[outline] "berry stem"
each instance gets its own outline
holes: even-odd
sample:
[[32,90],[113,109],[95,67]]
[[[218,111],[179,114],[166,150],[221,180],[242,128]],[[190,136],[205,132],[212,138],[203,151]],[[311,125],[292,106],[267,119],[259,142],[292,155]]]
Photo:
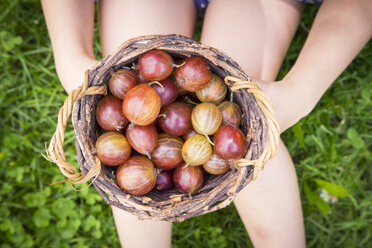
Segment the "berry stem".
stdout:
[[149,152],[147,152],[145,153],[147,157],[151,160],[151,156]]
[[178,68],[184,65],[186,62],[181,63],[180,65],[174,64],[173,63],[173,67]]
[[190,161],[183,167],[182,168],[184,169],[188,167],[191,163]]
[[205,136],[212,146],[214,146],[214,144],[210,139],[210,137],[206,134],[203,135]]
[[164,88],[162,84],[157,81],[153,81],[147,84],[150,86],[153,84],[156,84],[160,86],[162,90],[162,92],[164,92]]

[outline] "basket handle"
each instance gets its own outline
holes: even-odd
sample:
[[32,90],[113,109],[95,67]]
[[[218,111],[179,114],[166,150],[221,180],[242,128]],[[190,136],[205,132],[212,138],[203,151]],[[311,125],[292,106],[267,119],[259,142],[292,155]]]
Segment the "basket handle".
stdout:
[[[71,164],[66,161],[65,155],[63,147],[65,134],[65,129],[69,120],[72,110],[73,104],[80,99],[85,95],[107,94],[107,89],[106,85],[100,86],[94,86],[88,87],[88,78],[89,70],[86,70],[84,78],[83,85],[74,90],[71,91],[68,96],[65,100],[64,105],[60,109],[58,115],[58,122],[56,130],[51,140],[48,148],[46,148],[46,155],[42,154],[44,158],[56,164],[59,168],[64,176],[68,177],[68,182],[73,183],[82,183],[87,181],[94,177],[96,178],[99,174],[101,170],[101,163],[97,157],[96,162],[86,175],[81,172],[76,172],[75,166]],[[67,181],[64,180],[60,182]]]
[[[248,93],[252,93],[256,99],[259,106],[266,118],[267,119],[268,129],[269,145],[265,148],[263,152],[258,159],[252,160],[246,158],[242,158],[234,162],[236,166],[247,166],[252,165],[254,166],[252,179],[255,180],[257,177],[258,169],[263,170],[266,162],[270,160],[276,153],[279,141],[280,131],[280,127],[274,113],[270,99],[266,95],[251,79],[245,80],[230,76],[225,76],[224,80],[227,85],[231,85],[231,90],[234,92],[241,89],[246,89]],[[233,85],[229,84],[233,81]]]

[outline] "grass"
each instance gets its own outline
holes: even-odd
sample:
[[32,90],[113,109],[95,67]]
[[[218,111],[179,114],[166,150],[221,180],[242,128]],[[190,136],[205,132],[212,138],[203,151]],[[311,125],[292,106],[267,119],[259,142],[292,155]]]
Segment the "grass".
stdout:
[[[39,154],[44,151],[44,143],[48,141],[54,131],[58,110],[66,96],[56,76],[51,48],[39,1],[8,1],[0,2],[0,68],[0,178],[1,182],[0,193],[0,247],[118,247],[119,243],[109,206],[104,203],[92,187],[82,192],[75,192],[66,184],[60,184],[50,187],[49,183],[64,179],[57,167],[46,161]],[[371,174],[369,166],[372,162],[371,149],[372,125],[372,85],[372,48],[370,42],[326,93],[312,113],[282,135],[296,165],[303,206],[308,247],[370,247],[372,243],[372,193]],[[173,235],[173,247],[253,247],[234,207],[231,205],[219,211],[174,224]],[[302,46],[317,8],[313,6],[307,6],[303,19],[280,72],[281,77],[289,70]],[[70,126],[66,135],[67,156],[70,161],[74,158],[73,132]],[[334,203],[325,201],[319,196],[321,192],[338,197]],[[100,49],[97,41],[94,49]]]

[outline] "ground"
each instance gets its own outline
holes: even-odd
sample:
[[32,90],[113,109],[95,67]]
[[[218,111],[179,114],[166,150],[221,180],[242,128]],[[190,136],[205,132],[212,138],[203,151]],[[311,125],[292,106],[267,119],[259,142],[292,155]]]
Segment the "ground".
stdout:
[[[0,127],[0,178],[1,182],[0,197],[0,247],[118,247],[119,243],[109,206],[104,203],[93,187],[81,192],[74,192],[68,184],[48,185],[63,178],[58,168],[40,155],[55,129],[58,110],[66,96],[56,75],[51,48],[39,1],[13,1],[7,0],[0,3]],[[370,247],[372,243],[372,194],[371,175],[369,166],[372,162],[371,149],[372,125],[372,83],[372,47],[370,42],[326,93],[312,113],[282,135],[296,166],[300,186],[308,247]],[[174,224],[173,247],[252,247],[249,238],[232,203],[223,210]],[[279,79],[287,72],[296,59],[308,32],[317,7],[308,5],[300,26],[280,72]],[[73,132],[71,126],[66,133],[67,160],[72,161],[74,157]],[[99,51],[99,42],[95,40],[95,51]],[[194,38],[200,37],[198,31]]]

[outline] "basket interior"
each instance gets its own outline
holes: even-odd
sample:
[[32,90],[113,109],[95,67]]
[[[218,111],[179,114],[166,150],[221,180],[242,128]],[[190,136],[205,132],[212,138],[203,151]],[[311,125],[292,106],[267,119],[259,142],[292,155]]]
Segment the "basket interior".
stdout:
[[[250,181],[251,166],[238,169],[234,168],[221,175],[212,175],[205,173],[203,188],[191,197],[187,194],[181,193],[175,189],[161,192],[154,190],[142,196],[132,196],[121,190],[116,182],[116,167],[102,166],[102,171],[93,184],[107,203],[128,211],[143,219],[181,221],[185,219],[221,208],[230,203],[235,195]],[[95,120],[96,105],[103,95],[95,95],[91,96],[85,96],[75,104],[73,114],[73,122],[76,133],[76,146],[79,165],[83,172],[87,173],[96,158],[95,143],[102,131]],[[164,36],[154,36],[149,39],[151,44],[158,42],[159,37],[164,43],[163,46],[158,44],[154,46],[170,54],[175,60],[184,58],[188,56],[201,56],[209,62],[212,72],[223,78],[227,75],[246,77],[237,64],[226,55],[214,49],[210,49],[211,56],[204,56],[204,50],[197,49],[190,51],[185,51],[183,46],[191,44],[197,48],[202,45],[185,37],[177,36],[168,37],[171,42],[164,42]],[[246,158],[255,159],[263,152],[263,140],[265,140],[265,119],[254,97],[244,91],[234,92],[234,101],[242,108],[243,114],[242,131],[248,138],[248,148]],[[135,42],[129,43],[129,48],[124,45],[114,54],[105,59],[94,69],[89,74],[89,85],[101,85],[107,83],[113,73],[121,68],[132,67],[133,62],[137,61],[141,53],[153,49],[149,42],[144,45],[139,38],[139,45]],[[220,61],[225,61],[229,66],[221,66]],[[175,40],[182,43],[178,48]],[[179,41],[179,37],[186,40],[186,45],[183,40]],[[128,57],[127,52],[134,55]],[[227,87],[230,93],[231,88]]]

